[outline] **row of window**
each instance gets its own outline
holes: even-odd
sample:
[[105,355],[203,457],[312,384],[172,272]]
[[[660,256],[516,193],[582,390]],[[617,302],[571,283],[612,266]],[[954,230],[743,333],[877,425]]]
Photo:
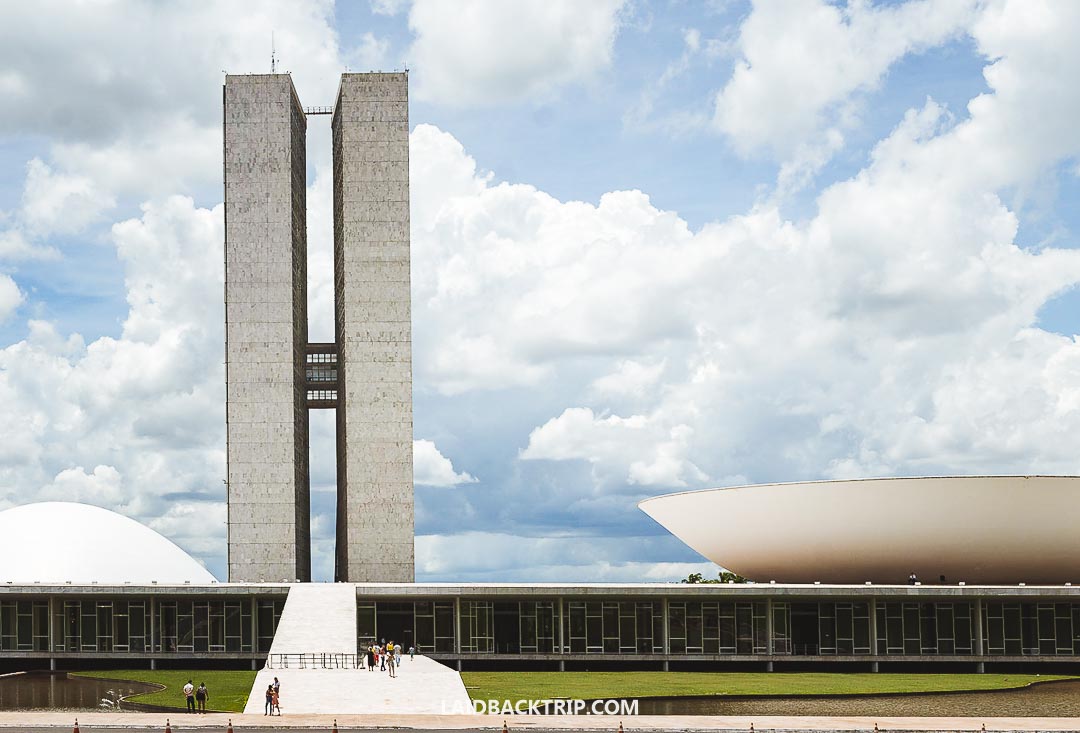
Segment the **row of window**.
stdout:
[[336,365],[332,366],[309,366],[306,369],[306,378],[307,382],[336,382],[338,379],[338,371]]
[[[553,600],[499,602],[462,599],[457,610],[453,600],[404,602],[362,601],[357,606],[358,647],[363,648],[372,640],[391,639],[426,651],[498,654],[664,654],[768,654],[807,655],[970,655],[976,653],[977,609],[974,603],[879,602],[873,618],[867,602],[771,603],[757,602],[672,601],[667,604],[667,630],[664,625],[664,606],[661,602],[564,600]],[[48,601],[0,600],[0,651],[207,653],[260,653],[269,651],[284,604],[284,599],[231,600],[213,599],[163,600],[103,600],[86,598],[55,600],[51,612]],[[987,655],[1080,655],[1080,603],[984,603],[982,610],[982,648]]]
[[248,653],[269,651],[285,600],[276,599],[242,600],[201,599],[157,602],[152,607],[149,600],[65,600],[53,603],[52,628],[50,632],[49,605],[48,601],[0,601],[0,651],[50,651],[50,633],[52,637],[51,652],[103,652],[206,653],[221,652]]
[[[868,602],[771,603],[762,602],[672,602],[668,603],[667,653],[675,655],[718,654],[756,655],[770,652],[782,655],[975,655],[976,607],[973,603],[936,603],[878,602],[873,620]],[[562,605],[562,652],[577,654],[665,654],[664,611],[661,602],[565,600]],[[467,653],[514,654],[559,654],[559,603],[553,600],[510,602],[460,600],[460,651]],[[982,611],[984,653],[996,655],[1080,655],[1080,604],[1052,603],[985,603]],[[372,639],[391,638],[438,652],[455,652],[454,601],[409,603],[365,602],[358,607],[358,631],[361,648]]]

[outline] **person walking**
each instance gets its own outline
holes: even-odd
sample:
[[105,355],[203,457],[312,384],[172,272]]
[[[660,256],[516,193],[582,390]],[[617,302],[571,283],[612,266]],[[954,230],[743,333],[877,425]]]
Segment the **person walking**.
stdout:
[[183,692],[186,700],[187,712],[196,713],[194,694],[194,687],[191,679],[183,686]]
[[395,661],[394,657],[392,653],[388,653],[386,663],[386,667],[390,678],[396,678],[395,667]]
[[202,713],[206,713],[206,703],[209,699],[208,690],[204,682],[201,682],[200,685],[195,692],[195,698],[198,705],[198,712]]
[[378,655],[380,663],[380,671],[386,671],[386,651],[385,647],[378,649]]
[[276,710],[279,717],[281,715],[280,706],[280,694],[278,689],[273,689],[272,693],[271,702],[271,716],[274,712]]
[[414,659],[415,650],[415,646],[411,646],[410,645],[409,650],[410,662]]
[[373,644],[368,646],[366,654],[367,660],[367,665],[368,671],[373,671],[375,666],[375,657],[374,648]]
[[274,689],[272,684],[269,684],[265,693],[265,706],[264,715],[271,715],[273,710],[273,706],[275,695]]

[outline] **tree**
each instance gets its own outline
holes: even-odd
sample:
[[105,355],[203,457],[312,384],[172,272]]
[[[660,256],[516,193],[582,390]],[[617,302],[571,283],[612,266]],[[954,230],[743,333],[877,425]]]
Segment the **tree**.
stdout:
[[749,582],[747,579],[735,573],[724,570],[720,571],[717,579],[705,579],[701,573],[692,573],[679,582],[685,584],[719,584],[732,582],[737,583],[745,583]]

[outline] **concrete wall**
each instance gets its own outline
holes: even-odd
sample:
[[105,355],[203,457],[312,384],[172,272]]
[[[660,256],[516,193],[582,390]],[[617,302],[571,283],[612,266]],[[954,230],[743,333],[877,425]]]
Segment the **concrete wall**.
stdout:
[[304,357],[307,339],[306,288],[306,119],[288,75],[226,76],[224,106],[227,408],[229,580],[235,582],[306,580],[310,577],[308,474],[308,425],[304,386]]
[[410,582],[414,579],[412,451],[412,390],[411,347],[408,80],[405,73],[343,74],[333,119],[336,335],[339,351],[339,374],[343,375],[338,408],[338,488],[337,579],[351,581]]

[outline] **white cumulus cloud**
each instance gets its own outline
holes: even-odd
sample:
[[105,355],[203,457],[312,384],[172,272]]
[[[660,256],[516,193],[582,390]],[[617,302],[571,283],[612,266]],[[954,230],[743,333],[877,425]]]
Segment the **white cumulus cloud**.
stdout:
[[456,472],[451,461],[440,452],[433,441],[421,439],[413,442],[414,484],[441,487],[446,487],[466,483],[474,483],[478,480],[466,472]]
[[684,487],[690,480],[698,484],[708,477],[687,458],[694,430],[686,424],[666,425],[655,416],[635,415],[625,418],[616,415],[596,416],[590,408],[567,408],[562,414],[532,431],[527,447],[521,452],[521,458],[527,460],[547,459],[552,460],[582,459],[588,461],[598,472],[625,471],[619,478],[632,484],[651,486]]
[[612,63],[615,38],[619,28],[619,12],[625,0],[593,0],[583,3],[570,0],[519,0],[509,3],[498,0],[461,0],[449,4],[440,0],[415,0],[409,14],[409,27],[416,36],[408,55],[416,83],[416,98],[454,106],[486,105],[511,101],[542,101],[550,98],[566,85],[588,83]]
[[24,296],[16,283],[10,276],[0,273],[0,323],[8,320],[24,300]]
[[853,124],[859,113],[853,95],[876,88],[890,67],[902,57],[940,44],[966,31],[974,18],[975,2],[967,0],[943,2],[916,0],[889,6],[860,1],[839,5],[821,0],[776,1],[757,2],[740,29],[737,45],[739,57],[731,77],[716,97],[713,119],[714,128],[730,137],[738,150],[748,154],[762,150],[788,162],[781,183],[792,188],[824,164],[843,143],[843,132]]

